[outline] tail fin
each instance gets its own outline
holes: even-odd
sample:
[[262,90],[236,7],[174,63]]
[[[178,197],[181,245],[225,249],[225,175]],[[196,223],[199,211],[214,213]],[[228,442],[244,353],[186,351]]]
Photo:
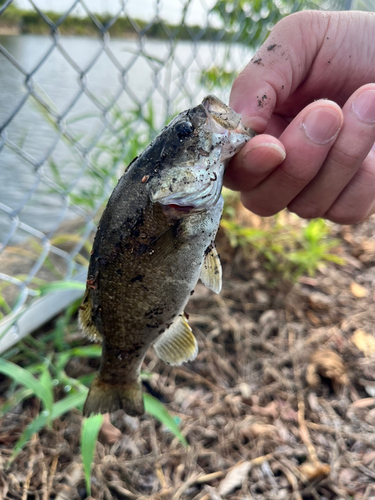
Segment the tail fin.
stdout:
[[122,409],[128,414],[132,416],[141,416],[145,412],[144,408],[142,388],[141,382],[139,381],[126,385],[115,385],[101,381],[97,376],[93,381],[83,409],[83,415],[87,417],[92,414],[112,412],[117,410]]

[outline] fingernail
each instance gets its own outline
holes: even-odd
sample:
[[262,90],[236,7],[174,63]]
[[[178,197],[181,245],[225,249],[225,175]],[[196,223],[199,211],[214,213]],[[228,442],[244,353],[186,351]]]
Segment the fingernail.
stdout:
[[341,127],[341,118],[338,113],[331,109],[318,107],[313,109],[305,118],[302,126],[307,136],[314,142],[318,144],[326,144],[336,137]]
[[250,142],[250,147],[246,153],[246,156],[252,151],[261,147],[264,148],[272,149],[278,153],[280,155],[281,159],[280,161],[284,161],[285,157],[286,159],[286,154],[284,150],[277,144],[273,143],[262,143],[251,146]]
[[353,110],[360,120],[370,123],[375,123],[375,90],[367,90],[362,92],[361,92],[359,96],[355,99],[352,105]]

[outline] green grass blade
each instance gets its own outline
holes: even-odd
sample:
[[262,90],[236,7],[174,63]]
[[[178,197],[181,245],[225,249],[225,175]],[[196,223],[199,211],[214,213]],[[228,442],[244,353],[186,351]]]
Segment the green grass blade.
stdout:
[[14,449],[9,461],[9,465],[12,462],[25,445],[31,438],[33,434],[37,432],[45,426],[47,425],[48,415],[40,414],[37,418],[32,421],[25,429],[21,435]]
[[[42,373],[41,373],[39,381],[48,392],[51,396],[51,400],[50,401],[51,405],[50,407],[46,409],[50,415],[52,411],[53,401],[53,383],[51,375],[49,370],[47,366],[45,365],[44,364]],[[49,426],[51,422],[49,418],[48,421]]]
[[57,281],[41,286],[38,290],[41,296],[54,292],[58,291],[75,290],[80,290],[84,291],[86,287],[86,284],[81,282],[75,281]]
[[22,385],[26,388],[31,389],[36,396],[42,400],[45,409],[50,413],[52,409],[53,401],[53,392],[25,369],[11,362],[1,358],[0,361],[0,372],[12,378],[18,383]]
[[94,415],[84,420],[82,429],[81,444],[81,451],[83,463],[85,477],[86,483],[86,488],[88,496],[91,496],[91,473],[93,461],[97,439],[103,420],[103,415]]
[[177,424],[171,415],[163,404],[158,400],[149,394],[144,393],[144,400],[145,408],[146,412],[150,414],[157,419],[163,424],[170,429],[170,430],[180,441],[184,446],[189,446],[185,438],[182,434]]
[[[70,395],[54,404],[51,415],[50,416],[51,420],[58,418],[72,409],[81,406],[85,402],[88,390],[84,390],[81,392]],[[32,435],[46,426],[49,416],[49,415],[42,413],[28,425],[21,435],[15,447],[9,462],[11,463],[29,440],[31,439]]]
[[69,360],[74,357],[93,358],[100,357],[102,353],[102,349],[101,345],[89,345],[91,346],[86,346],[74,348],[64,352],[58,354],[57,358],[56,367],[58,371],[63,369]]

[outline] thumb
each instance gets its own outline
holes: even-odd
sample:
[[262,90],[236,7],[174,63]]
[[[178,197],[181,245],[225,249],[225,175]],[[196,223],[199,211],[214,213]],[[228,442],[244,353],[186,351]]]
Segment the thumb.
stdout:
[[276,24],[268,38],[234,82],[232,87],[229,104],[235,111],[241,114],[244,125],[252,128],[260,134],[264,131],[274,111],[283,104],[305,79],[321,46],[322,39],[329,23],[329,15],[316,11],[305,11],[288,16]]

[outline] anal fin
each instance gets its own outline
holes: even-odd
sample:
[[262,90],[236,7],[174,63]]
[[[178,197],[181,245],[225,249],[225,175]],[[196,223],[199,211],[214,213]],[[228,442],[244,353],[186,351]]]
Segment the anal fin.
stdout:
[[173,365],[178,365],[184,362],[191,361],[197,356],[198,350],[197,342],[188,323],[185,315],[183,313],[177,317],[169,328],[157,341],[154,345],[154,348],[158,356],[167,363]]
[[205,258],[201,270],[200,274],[200,278],[202,282],[205,286],[213,291],[218,294],[221,290],[222,286],[222,271],[220,259],[215,246],[211,244],[206,251]]

